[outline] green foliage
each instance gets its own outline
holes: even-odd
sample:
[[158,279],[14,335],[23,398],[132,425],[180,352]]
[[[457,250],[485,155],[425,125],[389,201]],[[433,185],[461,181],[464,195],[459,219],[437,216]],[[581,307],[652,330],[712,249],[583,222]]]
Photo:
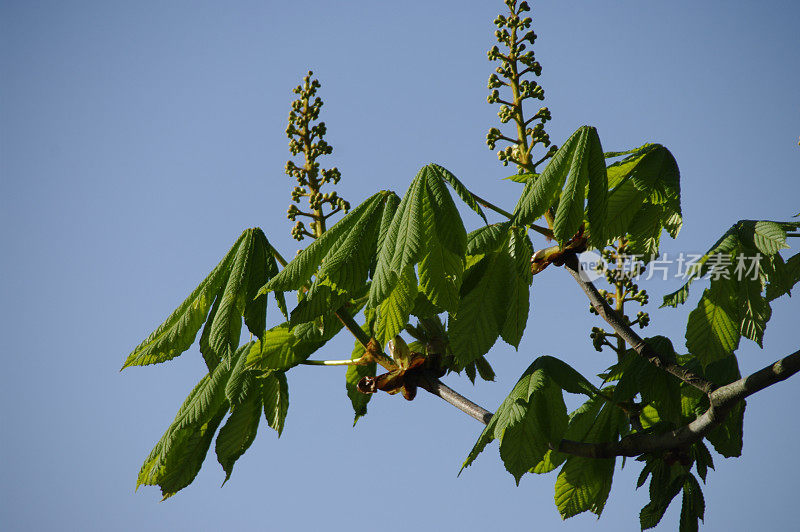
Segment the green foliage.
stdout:
[[210,369],[238,345],[243,316],[251,333],[261,337],[265,327],[267,297],[255,298],[256,288],[268,280],[277,270],[275,259],[266,253],[271,247],[264,234],[259,228],[245,230],[222,260],[181,305],[143,342],[128,356],[123,367],[152,364],[169,360],[181,354],[191,346],[201,326],[206,323],[201,342],[202,353]]
[[[557,203],[553,230],[556,239],[561,245],[574,236],[586,220],[590,228],[590,243],[596,247],[600,247],[605,244],[604,223],[607,201],[608,180],[601,144],[595,128],[588,126],[582,126],[560,147],[539,177],[527,183],[515,210],[515,222],[521,224],[534,222]],[[588,193],[589,201],[585,201]]]
[[741,220],[733,226],[703,255],[688,270],[688,280],[680,289],[664,297],[663,306],[675,307],[687,301],[690,285],[696,280],[707,276],[711,278],[710,287],[705,290],[695,310],[690,313],[686,331],[686,347],[705,365],[732,355],[739,345],[740,338],[744,336],[762,346],[766,325],[771,316],[770,298],[789,293],[796,280],[794,257],[787,264],[777,252],[787,247],[786,231],[800,227],[797,222],[782,222]]
[[261,391],[265,417],[269,426],[275,430],[279,437],[282,433],[289,406],[289,400],[288,383],[285,372],[279,371],[275,371],[264,375],[261,379]]
[[[529,317],[533,275],[549,264],[561,265],[568,254],[588,247],[601,249],[611,290],[599,294],[621,314],[619,321],[608,319],[615,332],[594,327],[591,338],[598,352],[610,347],[618,357],[597,386],[564,361],[541,355],[531,364],[490,419],[462,466],[463,472],[493,440],[498,440],[500,457],[517,484],[525,473],[543,474],[557,470],[554,502],[563,519],[588,511],[600,516],[609,495],[616,462],[609,452],[566,454],[574,444],[613,444],[627,437],[676,434],[709,409],[709,398],[691,379],[674,377],[675,365],[718,387],[741,379],[735,352],[743,336],[762,346],[773,300],[790,292],[800,280],[800,253],[786,259],[780,254],[800,222],[740,220],[689,268],[687,284],[663,299],[672,308],[686,302],[692,282],[711,277],[695,309],[688,314],[685,354],[679,356],[671,340],[659,335],[644,339],[649,350],[624,344],[626,327],[649,324],[649,316],[641,311],[634,320],[625,315],[625,302],[647,303],[648,294],[635,283],[635,272],[623,272],[627,256],[638,255],[643,263],[658,255],[663,230],[675,239],[682,226],[680,173],[672,153],[660,144],[647,144],[631,150],[604,154],[596,128],[582,125],[557,150],[542,127],[551,118],[547,107],[526,118],[523,101],[544,98],[541,86],[522,77],[542,70],[526,46],[536,39],[530,28],[527,2],[506,1],[510,13],[496,18],[498,43],[509,48],[509,55],[493,46],[488,58],[501,66],[490,78],[490,103],[500,103],[501,123],[513,121],[519,126],[516,140],[490,129],[487,144],[510,143],[497,154],[504,164],[516,163],[519,173],[507,179],[525,184],[513,215],[477,197],[447,169],[431,163],[420,169],[402,199],[392,191],[377,191],[328,229],[328,217],[350,206],[333,192],[322,194],[320,188],[341,178],[337,169],[321,170],[316,158],[333,150],[323,139],[326,124],[318,121],[322,101],[314,97],[320,85],[309,73],[297,88],[287,131],[293,156],[303,153],[303,163],[288,162],[287,173],[298,180],[292,199],[309,198],[309,214],[292,205],[288,217],[310,216],[312,233],[299,222],[291,234],[316,239],[286,264],[259,228],[246,229],[221,261],[173,313],[127,357],[123,368],[172,360],[192,346],[200,329],[199,349],[208,368],[143,464],[136,485],[158,485],[166,499],[193,481],[221,424],[214,451],[228,481],[235,464],[255,439],[263,410],[267,424],[281,436],[289,407],[287,372],[301,363],[346,367],[346,391],[358,422],[375,391],[402,392],[410,401],[417,386],[453,371],[492,382],[496,377],[489,356],[498,338],[519,349]],[[741,456],[745,402],[740,400],[698,441],[636,458],[644,463],[637,488],[649,481],[650,502],[639,512],[642,529],[657,526],[674,497],[682,492],[680,530],[696,530],[706,507],[697,475],[704,483],[713,460],[703,438],[723,457]],[[309,357],[346,326],[358,338],[349,361],[308,361]],[[447,186],[486,223],[468,234]],[[272,292],[287,321],[267,327],[267,295]],[[375,349],[402,345],[405,332],[415,338],[402,358],[392,347],[393,360]],[[568,415],[562,392],[585,395],[589,399]],[[547,236],[546,248],[535,254],[530,228]],[[490,225],[481,205],[510,219]],[[538,143],[550,149],[537,163],[530,153]],[[284,293],[296,291],[297,305],[288,313]],[[511,88],[513,103],[499,99],[500,88]],[[240,346],[243,322],[252,336]],[[761,257],[747,270],[743,258]],[[549,228],[531,225],[544,216]],[[376,359],[388,372],[378,376]],[[535,167],[551,159],[540,174]]]
[[370,290],[370,308],[376,308],[389,297],[402,276],[411,268],[418,264],[419,276],[419,290],[435,305],[447,310],[454,310],[458,303],[458,292],[463,275],[466,246],[466,234],[459,214],[445,186],[440,166],[428,165],[420,170],[400,203],[384,236],[377,257],[376,270]]

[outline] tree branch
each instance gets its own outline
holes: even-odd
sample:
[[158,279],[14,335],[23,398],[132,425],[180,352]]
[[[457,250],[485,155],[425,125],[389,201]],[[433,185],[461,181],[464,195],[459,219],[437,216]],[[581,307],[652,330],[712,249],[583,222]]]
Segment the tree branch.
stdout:
[[571,254],[565,257],[564,266],[570,273],[586,294],[592,306],[597,312],[632,349],[651,363],[701,391],[708,396],[717,388],[714,384],[680,365],[669,361],[650,346],[612,309],[606,300],[598,291],[593,283],[582,278],[580,274],[580,266],[576,254]]
[[589,443],[562,440],[557,447],[558,451],[574,455],[595,458],[607,458],[617,456],[636,456],[646,453],[657,453],[691,444],[703,438],[710,430],[723,421],[726,415],[735,404],[749,396],[789,377],[800,372],[800,349],[782,359],[748,376],[714,390],[710,395],[710,406],[705,412],[690,423],[675,430],[660,434],[634,434],[626,437],[617,442]]

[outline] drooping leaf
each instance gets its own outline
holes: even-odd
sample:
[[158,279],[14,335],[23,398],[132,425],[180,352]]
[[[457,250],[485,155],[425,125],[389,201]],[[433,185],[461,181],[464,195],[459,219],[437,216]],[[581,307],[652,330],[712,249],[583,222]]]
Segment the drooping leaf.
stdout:
[[555,486],[555,503],[563,519],[566,519],[588,510],[597,515],[601,514],[610,491],[614,468],[615,459],[596,459],[574,456],[570,456],[566,461],[557,478]]
[[[582,134],[578,138],[574,151],[569,174],[560,195],[555,217],[553,231],[555,239],[562,244],[574,236],[577,232],[584,220],[584,207],[586,191],[589,183],[589,159],[588,154],[589,132],[581,129]],[[602,190],[604,197],[606,191]]]
[[679,528],[681,532],[696,532],[699,530],[698,519],[702,521],[704,517],[705,503],[701,488],[696,478],[690,473],[686,475],[683,487],[682,507],[680,515]]
[[167,361],[181,354],[193,344],[197,333],[207,316],[217,293],[225,283],[233,261],[243,240],[248,236],[246,230],[234,244],[222,260],[178,308],[128,356],[122,369],[136,365],[145,365]]
[[743,445],[743,428],[744,414],[746,406],[746,401],[741,401],[736,403],[722,423],[710,431],[706,436],[708,440],[714,447],[716,451],[726,458],[741,456]]
[[499,337],[506,319],[511,291],[510,281],[514,279],[513,264],[507,253],[499,251],[488,254],[468,271],[465,279],[458,310],[455,314],[451,313],[448,322],[448,334],[455,358],[461,366],[466,366],[489,351]]
[[[610,491],[614,468],[615,459],[599,459],[570,456],[559,473],[555,486],[555,502],[561,516],[565,519],[586,511],[590,511],[600,516]],[[587,432],[584,441],[593,442],[617,441],[620,433],[620,428],[626,424],[622,410],[605,402]],[[582,412],[584,417],[594,409],[590,407]]]
[[227,382],[225,389],[225,395],[231,405],[237,405],[243,402],[247,398],[253,395],[253,390],[258,387],[255,374],[252,370],[246,368],[247,355],[252,347],[253,342],[248,342],[237,349],[231,360],[232,367],[231,374]]
[[664,229],[675,239],[682,225],[680,201],[680,174],[674,158],[666,148],[658,144],[645,144],[639,148],[625,152],[611,154],[615,156],[630,153],[629,157],[608,166],[608,184],[610,188],[607,213],[604,226],[606,239],[610,241],[630,235],[628,253],[643,255],[647,257],[658,254],[661,233]]
[[518,482],[521,475],[542,463],[551,445],[557,445],[567,428],[568,419],[560,389],[549,376],[541,360],[537,359],[525,372],[492,417],[465,461],[462,470],[470,465],[490,441],[499,438],[501,456],[507,469]]
[[248,390],[249,394],[240,402],[234,406],[228,419],[221,429],[216,439],[215,450],[218,460],[226,474],[225,483],[230,477],[235,463],[247,450],[253,442],[256,436],[261,414],[262,398],[257,387]]
[[[430,167],[425,167],[422,171],[425,176],[426,193],[423,197],[421,214],[423,227],[423,248],[419,265],[419,289],[434,304],[449,311],[455,311],[458,304],[458,296],[464,269],[464,257],[466,250],[466,233],[458,212],[442,180],[435,177],[434,171],[424,172]],[[403,270],[396,270],[399,274]]]
[[769,302],[785,294],[791,295],[791,290],[800,280],[800,253],[794,255],[784,262],[780,255],[775,255],[773,268],[774,274],[768,276],[769,282],[766,291],[766,297]]
[[755,265],[758,269],[757,274],[770,284],[780,281],[774,268],[770,268],[770,258],[774,258],[780,249],[786,248],[786,230],[797,225],[793,222],[780,222],[745,220],[740,220],[726,231],[714,245],[694,263],[687,273],[687,282],[675,292],[664,296],[662,306],[676,307],[687,300],[690,286],[694,281],[704,277],[715,267],[719,269],[722,261],[720,257],[726,259],[728,276],[732,275],[736,277],[746,276],[749,272],[743,271],[741,262],[745,259],[759,258],[757,254],[762,255],[761,260],[756,260]]
[[732,280],[720,279],[705,291],[696,309],[691,312],[688,319],[686,334],[686,345],[690,353],[696,356],[704,366],[731,355],[738,348],[740,336],[740,318],[735,298],[735,286]]
[[181,406],[173,422],[153,449],[140,470],[137,482],[137,488],[141,485],[159,485],[165,499],[191,483],[202,465],[215,432],[228,409],[224,391],[231,369],[228,361],[223,361],[212,372],[201,379]]
[[417,281],[413,267],[408,266],[404,271],[387,299],[380,304],[375,329],[375,336],[382,347],[405,327],[417,300]]
[[508,254],[514,265],[514,275],[510,281],[508,296],[506,317],[501,332],[502,339],[517,349],[527,324],[530,307],[530,287],[532,280],[532,275],[530,265],[531,258],[533,254],[533,245],[524,228],[511,227],[506,248]]
[[741,335],[755,342],[763,349],[763,338],[766,326],[771,317],[771,308],[767,298],[762,295],[762,285],[759,280],[743,279],[737,282],[738,293],[737,295],[741,308],[741,324],[740,329]]
[[265,417],[270,427],[277,431],[279,438],[282,433],[289,405],[289,397],[288,384],[285,372],[281,371],[276,371],[268,374],[261,379],[261,393]]
[[210,345],[210,338],[211,326],[218,311],[221,300],[221,294],[215,297],[214,302],[209,313],[199,341],[199,349],[203,357],[209,372],[213,370],[221,360],[219,356]]
[[466,244],[466,233],[457,210],[439,173],[429,165],[422,168],[413,181],[397,209],[382,241],[370,293],[369,308],[377,308],[389,295],[405,270],[419,263],[419,289],[434,305],[453,311],[458,301],[458,291],[463,273]]

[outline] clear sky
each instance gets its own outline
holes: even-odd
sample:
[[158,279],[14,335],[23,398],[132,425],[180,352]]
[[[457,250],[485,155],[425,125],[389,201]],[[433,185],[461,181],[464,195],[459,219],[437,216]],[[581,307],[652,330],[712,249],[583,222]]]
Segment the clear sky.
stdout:
[[[617,476],[602,519],[585,514],[562,523],[553,502],[554,475],[524,477],[519,487],[502,467],[495,443],[458,479],[456,473],[482,426],[438,399],[422,392],[413,403],[384,395],[373,398],[367,416],[354,429],[341,368],[301,367],[289,373],[291,407],[282,439],[265,426],[222,490],[223,473],[211,452],[194,484],[163,504],[156,488],[133,489],[141,463],[205,368],[196,347],[170,363],[118,372],[125,357],[208,273],[245,227],[259,226],[286,256],[296,250],[285,215],[292,183],[282,170],[288,155],[284,133],[292,89],[309,67],[320,76],[334,164],[344,173],[339,193],[355,204],[380,188],[403,193],[420,166],[434,161],[448,168],[477,193],[511,209],[521,187],[499,179],[510,174],[483,143],[496,111],[485,102],[493,18],[503,7],[499,1],[202,2],[34,1],[0,1],[0,232],[2,245],[1,314],[3,337],[0,527],[6,530],[306,530],[409,529],[633,530],[647,490],[633,491],[640,466],[632,461]],[[605,150],[626,149],[650,141],[668,145],[681,167],[685,226],[678,240],[664,242],[665,251],[701,252],[739,218],[787,219],[800,210],[799,6],[784,2],[531,1],[547,104],[554,115],[548,130],[558,144],[581,124],[597,126]],[[749,399],[743,458],[717,461],[705,490],[708,530],[789,529],[796,525],[797,444],[800,428],[793,406],[800,398],[800,376]],[[445,381],[492,411],[533,358],[543,354],[561,356],[589,376],[612,362],[592,349],[588,330],[597,323],[576,285],[555,267],[535,278],[532,315],[519,353],[500,344],[490,353],[499,381],[475,385],[453,375]],[[797,348],[798,297],[775,304],[763,351],[747,341],[739,352],[742,371],[752,371]],[[651,334],[668,334],[682,347],[685,320],[700,291],[681,310],[655,311],[660,296],[678,286],[674,281],[651,284]],[[328,358],[348,357],[353,341],[343,336],[320,353]],[[677,499],[659,529],[677,529]],[[479,228],[480,219],[465,211],[467,229]]]

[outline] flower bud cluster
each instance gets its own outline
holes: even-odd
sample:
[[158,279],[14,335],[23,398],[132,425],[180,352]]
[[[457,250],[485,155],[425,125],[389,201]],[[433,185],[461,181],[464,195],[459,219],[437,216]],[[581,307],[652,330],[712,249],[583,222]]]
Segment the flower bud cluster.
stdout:
[[[627,243],[625,239],[621,239],[616,245],[607,247],[601,251],[602,260],[595,265],[595,270],[603,275],[614,290],[598,289],[598,293],[603,297],[606,302],[620,313],[623,321],[629,326],[637,325],[641,330],[650,324],[650,317],[648,313],[643,311],[638,311],[634,320],[625,314],[625,302],[635,302],[642,306],[648,304],[649,298],[646,290],[640,289],[635,280],[643,273],[644,265],[639,261],[630,262],[630,258],[624,254]],[[612,335],[595,326],[590,335],[593,346],[599,352],[605,344],[616,350],[619,350],[611,344],[605,338]],[[591,314],[598,314],[594,308],[590,307]]]
[[[486,143],[490,150],[495,150],[498,141],[509,142],[513,146],[504,148],[497,152],[499,160],[505,165],[512,163],[516,164],[520,172],[535,172],[536,167],[531,158],[531,151],[538,144],[550,147],[550,139],[544,129],[544,124],[551,119],[550,111],[546,108],[542,108],[532,117],[526,120],[523,108],[523,101],[530,99],[544,100],[544,89],[535,81],[525,78],[526,74],[541,75],[542,68],[531,49],[537,37],[531,29],[532,19],[523,15],[531,9],[526,1],[505,0],[510,13],[498,15],[494,21],[496,27],[495,36],[498,44],[491,47],[486,54],[490,61],[499,63],[489,78],[487,86],[491,92],[487,98],[488,103],[501,105],[497,113],[501,123],[506,124],[512,121],[517,125],[516,139],[502,135],[497,128],[492,128],[487,135]],[[547,151],[545,155],[539,162],[551,157],[555,149]],[[504,90],[511,93],[506,99],[500,92]]]
[[[317,158],[333,153],[333,148],[324,140],[327,130],[326,123],[318,121],[323,103],[317,92],[321,85],[319,81],[313,77],[313,72],[309,71],[303,78],[302,83],[292,90],[299,97],[292,102],[285,134],[289,139],[289,151],[295,156],[302,154],[302,162],[287,161],[284,172],[295,179],[299,186],[295,186],[291,192],[292,204],[287,211],[287,218],[293,221],[299,216],[312,218],[308,230],[301,221],[297,221],[291,232],[292,236],[298,240],[302,240],[306,236],[316,237],[325,228],[325,219],[336,212],[349,210],[350,204],[335,192],[323,193],[319,190],[326,184],[338,184],[341,178],[341,172],[335,167],[328,169],[321,168]],[[310,212],[303,212],[296,204],[304,197],[308,199]],[[324,213],[326,203],[331,208],[330,212]]]

